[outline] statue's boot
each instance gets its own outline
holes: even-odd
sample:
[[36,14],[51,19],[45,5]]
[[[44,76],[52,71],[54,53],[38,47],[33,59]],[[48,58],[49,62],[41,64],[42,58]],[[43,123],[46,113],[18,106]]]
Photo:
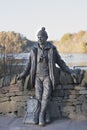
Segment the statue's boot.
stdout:
[[44,113],[40,113],[39,118],[39,125],[41,126],[45,126],[45,117]]
[[45,121],[45,117],[47,105],[47,101],[46,100],[42,100],[41,105],[41,110],[39,116],[39,124],[40,126],[44,126],[46,122]]
[[45,113],[41,113],[40,111],[39,120],[39,124],[40,126],[44,126],[46,122],[47,124],[51,122],[49,112],[48,111]]
[[47,109],[45,117],[45,121],[46,123],[50,123],[51,121],[49,111]]

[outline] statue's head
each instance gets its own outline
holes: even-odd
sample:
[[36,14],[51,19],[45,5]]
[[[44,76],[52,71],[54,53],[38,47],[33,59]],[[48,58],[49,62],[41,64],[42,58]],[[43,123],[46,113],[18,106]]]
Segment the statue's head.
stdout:
[[48,38],[48,35],[46,31],[45,32],[45,27],[42,27],[40,31],[39,31],[37,35],[38,39],[38,41],[40,44],[44,44]]

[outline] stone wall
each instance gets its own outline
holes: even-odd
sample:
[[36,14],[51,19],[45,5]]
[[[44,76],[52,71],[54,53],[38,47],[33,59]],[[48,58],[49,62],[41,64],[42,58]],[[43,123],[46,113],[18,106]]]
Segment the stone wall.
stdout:
[[[67,117],[73,119],[87,119],[87,71],[85,71],[82,79],[80,83],[75,83],[71,81],[72,82],[67,83],[67,80],[57,85],[55,90],[52,93],[51,100],[49,105],[50,107],[50,113],[52,118],[56,118]],[[9,85],[11,86],[0,88],[0,114],[14,114],[18,116],[24,116],[24,115],[26,111],[27,106],[27,102],[32,95],[34,95],[34,90],[28,90],[20,91],[20,89],[19,89],[21,85],[19,81],[18,83],[14,84]],[[62,79],[64,75],[65,74],[62,74],[62,78],[59,79],[62,81],[65,79]],[[79,76],[80,78],[80,75]],[[68,78],[69,80],[69,77]]]

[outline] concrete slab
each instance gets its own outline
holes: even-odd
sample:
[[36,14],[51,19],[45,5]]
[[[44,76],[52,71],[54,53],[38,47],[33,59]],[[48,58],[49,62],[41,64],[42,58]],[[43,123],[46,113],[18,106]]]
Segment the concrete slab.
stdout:
[[77,120],[63,119],[59,119],[58,121],[58,119],[51,122],[51,124],[49,124],[43,127],[41,127],[37,125],[23,124],[23,118],[19,118],[12,116],[0,116],[0,130],[87,130],[87,120],[81,121],[82,120]]

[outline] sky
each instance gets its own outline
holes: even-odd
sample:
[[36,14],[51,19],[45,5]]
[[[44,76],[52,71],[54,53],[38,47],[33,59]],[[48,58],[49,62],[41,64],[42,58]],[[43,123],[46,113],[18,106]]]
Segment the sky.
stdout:
[[0,32],[3,31],[7,31],[5,32],[12,31],[13,31],[17,33],[21,33],[22,35],[26,37],[30,40],[37,40],[37,32],[42,28],[40,27],[45,27],[48,34],[48,40],[60,40],[63,35],[67,33],[77,33],[82,30],[87,31],[87,0],[0,0]]

